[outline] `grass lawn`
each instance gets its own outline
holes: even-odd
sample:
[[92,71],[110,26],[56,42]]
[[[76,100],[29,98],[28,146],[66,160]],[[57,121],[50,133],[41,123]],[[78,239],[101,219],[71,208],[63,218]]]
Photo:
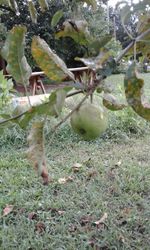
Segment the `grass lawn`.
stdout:
[[[149,250],[150,228],[150,156],[149,152],[150,144],[150,128],[149,123],[133,113],[131,109],[113,113],[109,111],[109,127],[104,135],[100,138],[91,142],[84,141],[73,133],[68,123],[64,124],[57,132],[53,140],[51,131],[47,124],[45,131],[47,144],[46,145],[48,172],[54,181],[47,186],[43,186],[26,159],[26,152],[27,146],[25,140],[25,134],[16,128],[9,131],[1,137],[0,146],[0,250],[82,250],[86,249],[97,250]],[[119,99],[123,97],[121,84],[122,84],[123,75],[115,76],[108,79],[114,85],[118,83],[114,90]],[[146,85],[146,94],[150,96],[148,87],[150,74],[143,75]],[[12,210],[8,215],[3,216],[4,208],[8,207],[12,205]],[[75,167],[76,163],[80,163],[79,167]]]

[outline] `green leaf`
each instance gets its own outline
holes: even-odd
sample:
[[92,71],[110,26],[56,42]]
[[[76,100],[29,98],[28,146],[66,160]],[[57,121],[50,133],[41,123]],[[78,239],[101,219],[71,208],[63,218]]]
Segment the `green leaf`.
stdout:
[[29,79],[31,75],[32,71],[28,63],[24,54],[25,38],[26,31],[26,27],[25,26],[17,25],[19,26],[14,26],[10,32],[9,32],[4,46],[2,49],[1,53],[4,58],[7,62],[7,71],[12,75],[16,82],[21,84],[25,85],[29,84]]
[[78,21],[70,20],[66,20],[63,24],[61,30],[55,33],[55,37],[58,39],[62,37],[71,37],[73,40],[81,45],[83,45],[87,46],[91,40],[88,29],[88,25],[86,21],[84,20],[76,20]]
[[38,0],[39,4],[41,8],[41,11],[44,12],[49,9],[48,2],[47,0]]
[[44,126],[44,122],[34,122],[32,125],[29,135],[27,139],[29,144],[29,148],[27,152],[28,154],[28,158],[32,165],[38,173],[43,179],[43,184],[48,184],[49,180],[48,173],[46,165],[45,151],[44,144],[44,132],[43,134]]
[[124,81],[125,93],[128,104],[131,106],[136,113],[145,119],[150,121],[150,103],[147,102],[143,94],[144,80],[137,77],[136,64],[134,63],[132,64],[131,64],[126,73]]
[[51,27],[54,28],[58,23],[62,17],[63,15],[63,11],[61,10],[57,11],[53,16],[51,22]]
[[32,48],[32,54],[36,62],[39,66],[50,79],[54,81],[59,83],[64,79],[69,76],[69,78],[70,78],[75,81],[73,73],[69,70],[63,60],[56,55],[49,47],[47,43],[42,39],[39,37],[37,37],[35,36],[32,41],[32,45],[31,50]]
[[28,7],[29,11],[32,21],[32,22],[36,24],[37,22],[37,13],[34,3],[31,1],[28,2]]
[[12,9],[15,10],[16,14],[19,15],[19,11],[17,3],[15,0],[9,0],[9,4]]
[[103,98],[103,104],[106,108],[111,110],[112,111],[116,111],[124,109],[126,106],[127,108],[127,105],[122,103],[119,103],[115,97],[111,94],[107,93],[108,94],[104,93]]

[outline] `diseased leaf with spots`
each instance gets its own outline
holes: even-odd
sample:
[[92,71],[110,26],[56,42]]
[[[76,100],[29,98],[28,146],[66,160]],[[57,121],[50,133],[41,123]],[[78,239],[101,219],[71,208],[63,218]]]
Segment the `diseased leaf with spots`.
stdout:
[[132,64],[131,64],[126,73],[124,81],[124,85],[126,98],[128,103],[133,109],[136,113],[145,119],[150,121],[150,103],[147,102],[143,94],[144,80],[140,78],[138,78],[136,68],[136,64],[134,63]]
[[55,54],[44,40],[37,36],[35,36],[32,41],[32,45],[31,50],[32,50],[32,54],[36,62],[39,66],[49,78],[55,82],[61,83],[60,82],[67,77],[72,78],[70,79],[75,80],[74,77],[73,73],[69,70],[64,62],[60,57]]
[[[149,13],[145,13],[145,15],[141,15],[140,14],[137,28],[137,31],[140,35],[143,31],[144,32],[149,29],[150,25],[150,15]],[[140,39],[136,44],[136,51],[138,52],[142,52],[143,54],[143,55],[148,53],[150,50],[150,34],[149,34],[145,36],[144,36],[141,42]]]
[[19,25],[13,27],[8,34],[6,41],[3,48],[2,49],[1,53],[4,58],[7,62],[7,71],[12,75],[16,82],[20,84],[27,85],[29,84],[29,79],[31,75],[32,71],[28,63],[24,54],[25,39],[25,35],[27,31],[26,27],[24,26]]
[[127,108],[127,105],[123,103],[119,103],[115,97],[111,94],[107,93],[104,93],[103,98],[103,104],[106,108],[111,110],[112,111],[116,111],[124,109],[126,106]]
[[44,123],[42,122],[34,122],[32,125],[29,135],[27,139],[29,144],[29,148],[27,152],[29,160],[35,169],[38,173],[43,179],[43,184],[47,185],[49,181],[48,171],[47,171],[45,154],[44,141],[44,135],[43,131],[44,127]]

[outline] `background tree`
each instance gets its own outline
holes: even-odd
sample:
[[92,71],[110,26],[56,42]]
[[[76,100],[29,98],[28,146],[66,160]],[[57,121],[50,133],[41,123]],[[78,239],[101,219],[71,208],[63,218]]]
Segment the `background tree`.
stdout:
[[[83,66],[81,62],[74,60],[75,57],[82,57],[87,51],[86,47],[79,44],[69,37],[63,37],[60,39],[55,39],[55,32],[60,29],[63,23],[66,19],[77,19],[76,8],[81,3],[77,3],[77,1],[52,1],[48,2],[49,9],[41,13],[39,4],[34,0],[33,3],[34,3],[38,13],[37,18],[37,23],[33,23],[30,16],[28,8],[27,0],[23,1],[17,0],[18,5],[18,9],[20,14],[16,15],[15,11],[12,11],[12,9],[3,5],[0,5],[1,13],[1,22],[5,24],[5,29],[10,30],[14,25],[23,24],[27,27],[26,42],[26,55],[30,65],[32,66],[33,70],[37,70],[35,63],[30,52],[31,42],[33,35],[38,35],[46,41],[51,47],[66,63],[68,67],[72,67]],[[78,18],[87,20],[89,24],[89,30],[94,37],[97,38],[103,37],[108,31],[107,28],[107,18],[105,9],[102,5],[103,1],[99,1],[98,9],[94,10],[88,6],[83,7],[82,4],[79,9]],[[53,28],[51,25],[52,18],[58,10],[63,10],[63,15],[59,22],[57,26]]]

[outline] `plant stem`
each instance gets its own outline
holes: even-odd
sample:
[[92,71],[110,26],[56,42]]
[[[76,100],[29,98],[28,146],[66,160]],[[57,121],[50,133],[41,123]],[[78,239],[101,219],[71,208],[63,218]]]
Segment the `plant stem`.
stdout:
[[82,93],[84,93],[83,90],[78,90],[80,91],[76,91],[71,93],[66,96],[66,98],[68,98],[75,95]]

